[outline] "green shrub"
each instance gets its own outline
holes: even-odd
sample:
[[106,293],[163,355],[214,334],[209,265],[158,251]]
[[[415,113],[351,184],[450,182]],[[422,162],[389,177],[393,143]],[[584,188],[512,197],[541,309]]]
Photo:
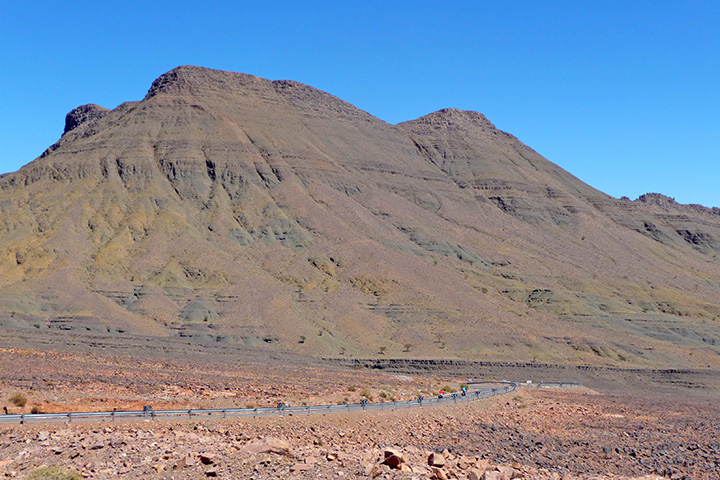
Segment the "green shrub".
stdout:
[[26,405],[27,401],[27,397],[24,393],[20,392],[15,393],[9,397],[9,401],[13,404],[19,407],[23,407]]
[[55,466],[50,466],[48,467],[41,467],[31,472],[26,478],[26,480],[82,480],[82,475],[78,472],[74,470],[70,470]]

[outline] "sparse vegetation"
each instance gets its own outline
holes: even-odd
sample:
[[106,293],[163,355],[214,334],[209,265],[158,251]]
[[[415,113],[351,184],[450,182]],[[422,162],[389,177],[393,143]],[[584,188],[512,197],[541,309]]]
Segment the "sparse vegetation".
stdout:
[[359,393],[360,396],[366,399],[371,402],[373,402],[372,401],[374,397],[373,396],[367,388],[363,388]]
[[82,480],[82,475],[78,472],[74,470],[71,470],[56,466],[40,467],[32,472],[26,477],[26,480]]
[[27,401],[27,397],[24,393],[20,392],[16,392],[9,397],[9,401],[14,405],[22,408],[26,405]]
[[349,386],[347,391],[354,392],[356,391],[356,387],[354,386]]

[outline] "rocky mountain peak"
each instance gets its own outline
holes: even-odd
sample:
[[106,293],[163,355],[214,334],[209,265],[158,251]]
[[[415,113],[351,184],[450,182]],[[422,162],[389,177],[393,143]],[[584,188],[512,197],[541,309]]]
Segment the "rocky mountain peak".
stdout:
[[675,206],[678,204],[674,199],[662,194],[658,193],[649,193],[642,195],[637,199],[639,202],[661,206]]
[[487,119],[482,113],[454,108],[445,108],[411,121],[400,124],[415,128],[429,127],[435,130],[460,131],[469,129],[480,128],[484,130],[497,130],[494,124]]
[[95,104],[87,104],[78,107],[69,112],[66,116],[65,123],[64,134],[74,129],[80,125],[100,118],[111,110],[108,109]]
[[192,66],[180,66],[158,77],[152,84],[144,100],[149,100],[158,96],[182,96],[211,98],[222,104],[232,103],[262,105],[275,109],[293,108],[303,115],[341,117],[351,120],[361,120],[365,122],[378,123],[378,119],[337,97],[300,82],[288,80],[271,80],[247,74]]
[[176,95],[181,94],[199,94],[210,91],[219,91],[232,92],[241,89],[270,87],[271,81],[248,74],[217,70],[201,67],[184,65],[176,68],[158,77],[152,84],[145,98],[146,100],[160,94]]

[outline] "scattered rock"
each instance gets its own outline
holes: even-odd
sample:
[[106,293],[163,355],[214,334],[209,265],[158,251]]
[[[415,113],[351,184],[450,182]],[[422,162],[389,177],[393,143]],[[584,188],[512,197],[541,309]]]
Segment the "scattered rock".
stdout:
[[502,475],[499,471],[495,470],[491,471],[488,471],[484,472],[482,479],[483,480],[502,480]]
[[467,477],[468,480],[482,480],[483,474],[480,469],[472,467],[468,469],[466,473]]
[[405,460],[401,452],[396,449],[392,448],[386,448],[383,453],[384,459],[382,463],[396,469],[405,462]]
[[399,472],[400,471],[406,473],[414,473],[412,468],[408,465],[404,463],[398,467]]
[[313,469],[313,465],[312,464],[302,463],[297,463],[290,467],[290,472],[305,471],[311,470]]
[[88,444],[87,449],[90,450],[96,450],[104,448],[105,445],[103,441],[99,439],[96,439]]
[[434,478],[438,480],[448,480],[448,475],[444,472],[442,468],[434,467],[433,468],[433,478]]
[[445,465],[446,462],[445,457],[442,453],[432,452],[428,457],[428,465],[441,468]]
[[288,442],[284,440],[274,437],[265,437],[254,441],[244,446],[241,453],[248,455],[263,453],[270,453],[284,456],[292,458],[295,458],[295,454]]
[[499,466],[495,468],[501,475],[501,480],[511,480],[515,478],[519,478],[519,473],[513,467],[507,466]]
[[193,455],[188,453],[180,460],[179,465],[180,468],[192,467],[196,465],[196,457]]

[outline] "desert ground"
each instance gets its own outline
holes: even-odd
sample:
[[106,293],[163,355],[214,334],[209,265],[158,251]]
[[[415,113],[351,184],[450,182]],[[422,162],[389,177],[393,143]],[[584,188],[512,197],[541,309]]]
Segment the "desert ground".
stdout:
[[[630,478],[707,479],[720,478],[720,406],[713,372],[649,372],[646,376],[640,372],[594,371],[582,387],[538,389],[532,383],[510,394],[463,404],[404,410],[263,418],[193,419],[0,425],[0,476],[22,479],[45,467],[58,467],[86,478],[383,478],[442,478],[613,479]],[[66,335],[49,347],[47,338],[6,331],[0,337],[0,395],[9,412],[102,411],[136,409],[148,404],[156,408],[215,408],[275,406],[279,402],[302,405],[356,402],[363,397],[375,402],[435,395],[440,388],[456,388],[472,374],[470,365],[412,371],[342,366],[338,363],[253,348],[237,349],[179,342],[153,343],[149,341]],[[501,374],[521,380],[551,376],[568,369],[507,368]],[[476,379],[500,374],[497,368],[475,372]],[[9,400],[20,392],[27,400],[22,408]]]

